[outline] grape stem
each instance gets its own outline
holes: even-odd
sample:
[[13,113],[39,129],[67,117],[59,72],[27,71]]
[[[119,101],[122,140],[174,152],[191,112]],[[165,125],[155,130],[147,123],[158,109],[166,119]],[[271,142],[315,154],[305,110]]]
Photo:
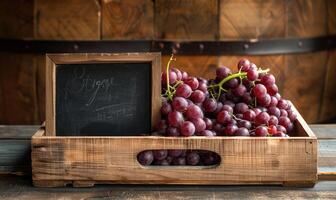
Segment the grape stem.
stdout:
[[[228,76],[221,80],[219,83],[208,86],[208,89],[212,90],[211,95],[212,93],[212,97],[217,97],[214,99],[218,100],[220,97],[222,89],[224,92],[228,92],[227,90],[223,88],[223,86],[224,84],[232,79],[237,78],[239,77],[242,81],[242,79],[247,77],[247,72],[243,72],[239,71],[238,73],[235,73]],[[258,69],[258,73],[266,73],[271,70],[269,69],[264,69],[266,70]],[[214,90],[218,88],[218,92],[217,92]]]
[[175,87],[180,83],[178,82],[175,86],[171,87],[173,86],[170,86],[169,81],[169,70],[171,61],[175,61],[177,59],[173,58],[174,55],[172,54],[167,64],[166,69],[166,81],[167,89],[165,95],[166,97],[167,95],[168,100],[172,101],[173,97],[173,92],[169,89],[173,88],[171,89],[175,89]]

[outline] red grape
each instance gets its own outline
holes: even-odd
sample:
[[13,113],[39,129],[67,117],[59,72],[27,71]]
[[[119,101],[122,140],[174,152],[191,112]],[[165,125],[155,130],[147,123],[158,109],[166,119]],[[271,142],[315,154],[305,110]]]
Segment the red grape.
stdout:
[[164,116],[168,115],[168,113],[172,111],[172,107],[170,103],[166,102],[164,103],[163,103],[160,110],[162,115],[164,115]]
[[203,119],[206,125],[206,129],[209,130],[211,130],[213,126],[213,124],[212,120],[209,119],[209,118],[205,118]]
[[247,72],[247,76],[248,80],[253,81],[255,81],[258,77],[258,71],[256,70],[251,70],[251,69]]
[[174,158],[172,162],[173,165],[186,165],[186,161],[185,157],[177,157],[179,158]]
[[270,118],[269,114],[266,112],[262,112],[258,114],[255,119],[255,123],[258,125],[265,124],[267,124]]
[[250,122],[246,120],[237,120],[237,123],[238,127],[243,127],[247,129],[251,129],[252,125],[251,122]]
[[182,80],[182,75],[181,71],[176,68],[172,68],[173,69],[171,70],[175,72],[177,76],[177,80]]
[[273,95],[274,95],[278,92],[278,88],[276,84],[271,84],[273,85],[269,85],[266,87],[267,89],[268,94]]
[[190,121],[194,124],[195,128],[195,132],[197,133],[202,131],[206,129],[206,124],[203,119],[199,118],[195,119],[193,119]]
[[177,111],[173,111],[169,113],[168,116],[168,121],[169,125],[176,127],[179,127],[180,125],[183,121],[183,117],[182,113],[181,113]]
[[279,125],[280,125],[286,128],[288,132],[288,127],[290,126],[291,122],[289,118],[287,117],[285,117],[283,116],[279,118]]
[[234,112],[238,114],[238,113],[242,114],[247,111],[249,110],[249,108],[247,104],[243,103],[239,103],[235,105]]
[[192,119],[203,118],[203,113],[200,107],[196,105],[191,105],[187,108],[186,115],[188,119]]
[[279,108],[278,108],[274,106],[268,108],[268,113],[271,115],[273,115],[277,117],[278,118],[279,118],[281,113]]
[[281,99],[278,101],[277,107],[281,109],[287,109],[288,108],[288,104],[287,100]]
[[199,157],[198,153],[194,152],[191,152],[187,155],[186,160],[187,164],[190,165],[196,165],[198,164],[200,160],[200,155]]
[[175,149],[171,150],[168,150],[168,155],[172,157],[178,157],[182,154],[183,150]]
[[183,136],[190,136],[194,135],[195,131],[195,127],[193,123],[189,121],[186,121],[182,123],[180,127],[180,131]]
[[247,59],[244,58],[242,59],[238,62],[238,70],[240,70],[246,72],[250,69],[250,61]]
[[199,85],[197,89],[205,93],[207,93],[207,87],[206,83],[199,83]]
[[248,129],[243,127],[241,127],[237,129],[234,134],[236,136],[250,136],[249,133]]
[[239,85],[235,88],[232,90],[232,93],[236,96],[240,96],[240,97],[244,95],[246,92],[246,87],[243,85],[241,84]]
[[214,112],[216,110],[217,106],[217,101],[215,99],[211,98],[207,98],[203,103],[203,107],[206,112]]
[[287,132],[286,128],[281,125],[278,125],[276,126],[278,131],[285,133],[287,133]]
[[188,77],[188,76],[187,72],[183,71],[181,71],[182,75],[182,79],[183,81],[187,79]]
[[187,110],[188,104],[188,103],[185,98],[181,97],[175,97],[172,102],[173,107],[176,111],[183,112]]
[[190,86],[192,90],[196,90],[198,88],[199,84],[198,80],[194,77],[189,77],[183,82],[186,84]]
[[278,125],[278,118],[276,116],[272,115],[271,115],[268,123],[270,124],[268,125]]
[[223,124],[228,123],[230,122],[232,118],[230,114],[228,114],[230,113],[224,110],[223,110],[221,111],[217,114],[217,122]]
[[254,121],[256,116],[256,113],[252,110],[251,109],[246,111],[243,113],[243,119],[250,121]]
[[199,90],[194,90],[196,91],[193,91],[190,97],[191,100],[195,103],[201,103],[205,100],[205,96],[204,92],[203,92]]
[[229,126],[228,124],[224,130],[224,134],[228,136],[233,136],[238,129],[238,128],[237,126],[233,124],[229,124]]
[[154,158],[153,152],[151,151],[143,151],[139,153],[137,157],[138,158],[138,162],[142,165],[149,165],[153,162]]
[[269,94],[265,94],[265,95],[261,97],[257,97],[258,103],[262,106],[266,107],[270,105],[271,101],[271,96]]
[[266,86],[273,85],[275,82],[275,77],[271,74],[264,74],[266,75],[262,76],[261,81],[262,84]]
[[231,70],[229,68],[222,66],[224,67],[220,67],[216,69],[216,79],[220,80],[219,81],[223,79],[229,75],[230,73],[231,75]]
[[266,94],[267,90],[265,86],[261,84],[256,84],[254,88],[253,89],[253,93],[257,98],[261,98],[262,97]]
[[270,125],[268,128],[268,132],[273,135],[274,133],[275,135],[278,131],[276,126],[274,125]]
[[180,135],[178,128],[174,127],[168,127],[167,130],[167,136],[169,136],[176,137]]
[[260,126],[256,128],[255,132],[255,136],[263,137],[267,136],[268,132],[267,128],[264,126]]
[[167,150],[155,150],[153,151],[154,159],[158,160],[162,160],[166,158],[168,154]]
[[223,105],[221,110],[226,110],[228,112],[232,114],[233,112],[233,108],[231,106],[227,105]]
[[175,95],[179,97],[183,97],[186,98],[190,97],[190,96],[192,92],[192,90],[190,86],[186,84],[182,84],[177,87]]

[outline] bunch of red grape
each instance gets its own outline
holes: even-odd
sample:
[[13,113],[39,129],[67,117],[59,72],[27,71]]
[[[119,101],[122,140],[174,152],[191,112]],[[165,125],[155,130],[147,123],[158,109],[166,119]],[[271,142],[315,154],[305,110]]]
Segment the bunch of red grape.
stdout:
[[208,166],[220,163],[220,159],[219,155],[213,152],[204,150],[180,150],[174,149],[176,150],[170,149],[172,150],[147,150],[142,152],[138,154],[138,160],[140,164],[145,165],[157,165],[166,166],[173,165],[177,166],[181,165],[202,166]]
[[288,135],[293,129],[293,123],[296,119],[297,115],[291,108],[291,104],[278,93],[278,88],[275,82],[275,77],[266,70],[258,69],[255,64],[246,59],[243,59],[238,62],[238,73],[232,73],[230,69],[226,67],[217,67],[215,79],[207,80],[190,76],[187,73],[174,68],[162,74],[163,102],[161,109],[162,120],[156,126],[157,134],[168,136],[205,136],[209,137],[216,136],[259,136],[288,137]]
[[[162,96],[161,119],[157,125],[153,135],[169,136],[174,137],[182,136],[186,137],[191,136],[207,136],[205,137],[224,136],[287,137],[294,128],[293,122],[297,119],[297,115],[293,110],[290,103],[281,97],[273,75],[269,73],[269,69],[264,70],[259,68],[253,63],[246,59],[241,59],[238,63],[238,72],[234,73],[228,68],[223,66],[216,69],[216,75],[214,79],[207,80],[203,78],[190,76],[185,72],[174,68],[169,70],[169,66],[173,58],[168,61],[166,72],[162,74]],[[154,159],[151,163],[159,162]]]

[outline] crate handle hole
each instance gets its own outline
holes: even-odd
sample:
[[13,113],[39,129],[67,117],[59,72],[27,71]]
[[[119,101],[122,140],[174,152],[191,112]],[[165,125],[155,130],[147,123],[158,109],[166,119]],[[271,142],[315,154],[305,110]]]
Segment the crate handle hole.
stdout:
[[215,152],[207,150],[175,149],[163,149],[157,150],[146,150],[142,151],[137,154],[137,160],[139,164],[145,167],[175,167],[182,168],[180,167],[186,168],[184,167],[191,168],[193,167],[198,168],[214,168],[220,165],[221,161],[221,157]]

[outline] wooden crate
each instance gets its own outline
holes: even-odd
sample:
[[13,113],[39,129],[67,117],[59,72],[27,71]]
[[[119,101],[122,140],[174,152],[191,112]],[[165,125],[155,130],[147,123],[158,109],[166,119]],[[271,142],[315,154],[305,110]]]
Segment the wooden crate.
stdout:
[[[147,136],[119,137],[67,137],[47,136],[43,126],[32,138],[32,176],[34,185],[40,187],[56,187],[71,184],[75,187],[86,187],[104,183],[149,184],[216,184],[221,185],[244,184],[273,184],[303,186],[313,186],[317,179],[317,139],[299,113],[293,137],[288,138],[254,137],[215,137],[211,138],[201,137],[176,138],[170,137]],[[216,166],[143,166],[139,164],[136,157],[139,152],[153,149],[198,149],[214,151],[220,155],[221,163]]]

